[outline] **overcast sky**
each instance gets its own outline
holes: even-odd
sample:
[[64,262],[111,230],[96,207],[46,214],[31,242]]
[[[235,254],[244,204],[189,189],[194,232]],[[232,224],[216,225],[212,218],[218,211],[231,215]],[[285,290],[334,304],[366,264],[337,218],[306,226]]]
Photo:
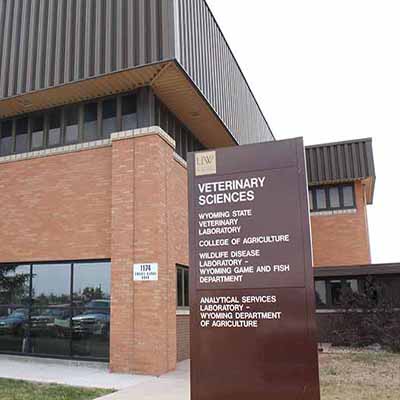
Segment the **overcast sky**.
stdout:
[[398,203],[400,199],[398,179],[400,156],[400,0],[262,0],[207,0],[227,39],[277,139],[303,136],[306,144],[314,144],[358,138],[372,137],[377,179],[374,204],[368,207],[368,213],[373,262],[400,262],[400,220]]

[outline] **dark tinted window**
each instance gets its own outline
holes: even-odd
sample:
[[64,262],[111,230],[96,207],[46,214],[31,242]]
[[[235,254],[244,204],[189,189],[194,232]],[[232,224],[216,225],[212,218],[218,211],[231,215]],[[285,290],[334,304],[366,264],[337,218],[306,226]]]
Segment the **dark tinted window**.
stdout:
[[44,138],[44,119],[42,115],[34,116],[31,120],[31,125],[32,139],[31,145],[32,149],[37,149],[43,147],[44,143],[43,144]]
[[326,282],[321,280],[322,281],[315,281],[316,301],[317,308],[318,307],[322,307],[327,305],[327,297]]
[[4,156],[7,155],[11,154],[13,150],[13,139],[12,135],[13,123],[12,121],[4,121],[1,125],[0,147],[0,155]]
[[111,275],[110,264],[108,263],[90,263],[74,264],[74,280],[73,284],[74,290],[74,302],[77,304],[83,305],[91,301],[91,300],[110,299],[111,285]]
[[110,99],[112,100],[107,100],[103,102],[102,107],[102,114],[103,122],[102,120],[103,137],[110,137],[111,133],[117,132],[117,108],[116,99]]
[[309,188],[310,210],[315,211],[334,210],[354,208],[356,207],[355,201],[354,190],[354,185],[345,184],[347,185],[326,186],[312,187]]
[[330,288],[332,301],[332,305],[336,305],[340,304],[342,291],[342,284],[341,280],[332,280],[328,283],[330,284]]
[[32,273],[32,297],[31,320],[30,332],[31,340],[31,347],[30,352],[35,354],[56,355],[69,355],[70,351],[69,343],[70,331],[70,288],[71,268],[70,264],[55,264],[51,265],[33,265]]
[[184,295],[185,307],[189,307],[189,271],[186,267],[183,271],[184,271]]
[[189,307],[189,270],[187,267],[179,265],[178,267],[177,265],[177,307]]
[[314,209],[314,195],[312,190],[310,188],[309,190],[309,199],[310,211],[313,211]]
[[[22,266],[16,265],[0,265],[0,352],[16,352],[32,354],[83,357],[108,360],[109,354],[110,290],[110,262],[87,262],[82,264],[59,263]],[[73,301],[70,300],[73,292]]]
[[325,209],[327,208],[326,193],[325,189],[317,189],[316,192],[316,198],[317,208],[321,210],[321,209]]
[[343,189],[343,201],[344,207],[353,207],[355,206],[354,195],[354,190],[353,186],[344,186]]
[[97,103],[90,103],[84,105],[84,138],[86,141],[95,140],[97,139]]
[[77,106],[70,106],[65,109],[65,143],[68,144],[75,143],[77,142],[79,137],[78,118],[78,113],[79,107]]
[[[30,265],[21,265],[15,264],[13,265],[6,265],[4,266],[0,265],[0,307],[6,306],[15,307],[23,307],[27,305],[29,301],[30,268]],[[4,314],[4,310],[0,312],[0,313],[0,314]]]
[[27,117],[22,119],[17,119],[16,122],[16,136],[15,151],[17,154],[22,153],[28,152],[28,121]]
[[329,196],[330,208],[340,208],[340,202],[339,187],[330,187],[329,190]]
[[[3,135],[0,129],[0,156],[9,155],[16,151],[21,152],[59,146],[64,144],[68,145],[86,141],[93,141],[99,138],[109,138],[111,133],[123,130],[131,130],[139,127],[137,115],[137,94],[124,94],[101,100],[93,100],[89,103],[67,105],[44,112],[42,117],[36,112],[29,115],[29,133],[21,132],[15,144],[15,126],[17,118],[11,121],[0,121],[3,126]],[[180,121],[177,117],[156,99],[154,112],[155,124],[160,126],[176,141],[176,152],[186,160],[188,151],[205,149],[204,147]]]
[[61,143],[61,110],[54,110],[49,113],[49,117],[48,118],[49,122],[48,137],[48,146],[52,147],[53,146],[60,145]]
[[127,96],[123,96],[122,99],[122,129],[123,131],[137,128],[136,107],[136,95],[131,95]]
[[32,294],[33,302],[34,306],[49,305],[64,304],[70,302],[70,277],[71,275],[70,264],[51,264],[47,265],[33,265]]
[[187,157],[187,138],[188,134],[186,130],[183,130],[182,133],[181,138],[182,142],[181,145],[182,152],[182,156],[186,161]]
[[73,284],[74,292],[73,325],[73,338],[72,345],[74,354],[80,357],[99,358],[108,358],[109,354],[110,312],[111,272],[109,263],[91,263],[89,264],[75,264],[74,269],[74,280]]
[[29,311],[30,270],[30,266],[22,266],[18,265],[0,266],[0,352],[17,352],[21,353],[27,351],[26,342]]

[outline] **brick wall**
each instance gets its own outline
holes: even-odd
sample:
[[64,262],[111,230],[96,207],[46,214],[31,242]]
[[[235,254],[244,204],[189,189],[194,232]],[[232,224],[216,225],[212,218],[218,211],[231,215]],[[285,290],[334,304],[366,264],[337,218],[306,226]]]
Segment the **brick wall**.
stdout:
[[190,358],[190,315],[177,315],[177,361],[182,361]]
[[356,213],[331,215],[320,215],[311,217],[312,242],[313,246],[314,266],[326,266],[359,265],[368,264],[371,262],[366,205],[363,186],[362,182],[356,182],[355,187],[356,204],[357,208]]
[[[187,176],[185,167],[175,160],[172,145],[158,134],[144,136],[128,137],[113,142],[112,259],[113,266],[112,283],[111,358],[110,366],[113,371],[142,373],[156,375],[175,369],[177,356],[176,337],[176,263],[188,264],[187,192]],[[159,277],[157,282],[132,282],[132,263],[159,263]]]
[[107,147],[84,151],[0,164],[0,219],[1,223],[0,250],[0,262],[11,262],[110,258],[111,198],[111,147]]
[[[116,372],[129,372],[159,375],[176,368],[177,356],[176,283],[176,264],[188,265],[188,225],[187,174],[185,163],[174,155],[174,142],[157,127],[154,132],[138,130],[114,135],[112,141],[100,147],[78,152],[74,146],[66,154],[48,155],[0,164],[0,212],[1,228],[0,245],[0,262],[43,261],[112,258],[110,368]],[[132,276],[132,264],[154,262],[159,264],[159,279],[155,282],[134,282]]]

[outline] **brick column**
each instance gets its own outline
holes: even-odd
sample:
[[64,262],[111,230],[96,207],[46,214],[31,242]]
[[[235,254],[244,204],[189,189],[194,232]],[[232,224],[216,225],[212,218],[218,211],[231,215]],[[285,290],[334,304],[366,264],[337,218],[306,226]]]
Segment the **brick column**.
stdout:
[[[170,253],[169,222],[168,183],[172,176],[175,161],[173,153],[174,143],[160,128],[147,128],[128,132],[116,133],[112,138],[112,290],[110,367],[112,371],[159,375],[174,369],[176,365],[176,278],[175,255]],[[157,282],[133,282],[132,263],[159,263],[159,277]]]

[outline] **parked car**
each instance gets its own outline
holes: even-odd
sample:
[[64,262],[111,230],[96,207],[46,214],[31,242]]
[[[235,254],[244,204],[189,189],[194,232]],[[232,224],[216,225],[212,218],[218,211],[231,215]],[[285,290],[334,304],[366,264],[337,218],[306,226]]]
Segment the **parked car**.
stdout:
[[69,324],[70,316],[70,310],[69,305],[62,305],[57,307],[51,306],[41,310],[38,315],[31,315],[31,333],[46,331],[48,333],[52,333],[56,334],[55,328],[57,324],[56,323],[60,324],[61,321],[67,321]]
[[25,323],[27,323],[28,319],[28,310],[21,308],[19,308],[10,313],[8,316],[0,317],[0,335],[12,334],[13,335],[22,335]]
[[73,334],[79,336],[95,335],[98,336],[109,336],[110,324],[110,300],[92,300],[84,306],[85,311],[83,313],[72,318],[73,324]]

